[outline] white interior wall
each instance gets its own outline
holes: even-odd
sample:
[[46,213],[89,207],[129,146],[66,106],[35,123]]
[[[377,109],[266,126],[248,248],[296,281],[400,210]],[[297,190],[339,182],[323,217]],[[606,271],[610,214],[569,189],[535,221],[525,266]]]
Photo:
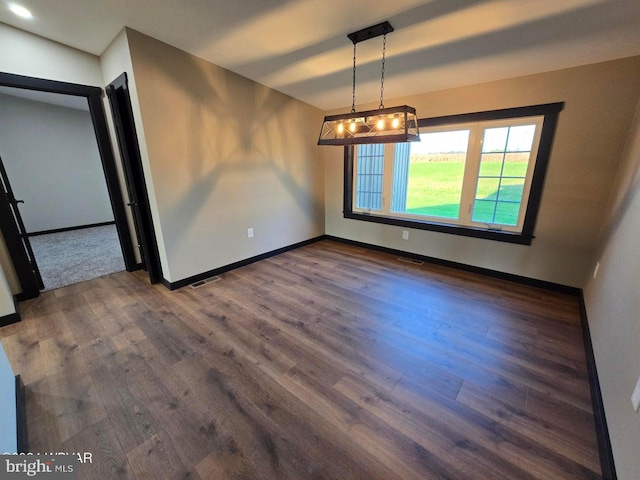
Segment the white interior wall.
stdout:
[[603,233],[601,237],[601,247],[591,263],[592,270],[599,261],[598,273],[596,278],[589,272],[584,289],[584,295],[592,342],[618,478],[622,479],[640,479],[640,414],[634,411],[630,400],[634,387],[640,376],[640,286],[640,257],[638,253],[638,240],[640,236],[640,103],[638,101],[636,115],[622,160]]
[[113,215],[91,118],[88,110],[80,110],[31,100],[10,95],[0,94],[0,153],[16,198],[25,201],[19,207],[27,232],[31,233],[113,221]]

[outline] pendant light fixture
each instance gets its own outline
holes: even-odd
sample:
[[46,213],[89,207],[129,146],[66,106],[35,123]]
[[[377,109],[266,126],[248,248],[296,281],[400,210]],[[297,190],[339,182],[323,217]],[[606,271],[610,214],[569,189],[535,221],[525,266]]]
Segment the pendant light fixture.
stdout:
[[[353,43],[353,72],[352,95],[352,108],[350,113],[326,116],[323,123],[317,145],[345,145],[391,143],[414,141],[420,141],[416,109],[407,105],[385,108],[383,103],[386,43],[386,34],[395,31],[388,21],[351,33],[347,36]],[[380,104],[378,109],[356,112],[355,107],[356,73],[356,43],[380,36],[383,36],[381,85],[380,90]]]

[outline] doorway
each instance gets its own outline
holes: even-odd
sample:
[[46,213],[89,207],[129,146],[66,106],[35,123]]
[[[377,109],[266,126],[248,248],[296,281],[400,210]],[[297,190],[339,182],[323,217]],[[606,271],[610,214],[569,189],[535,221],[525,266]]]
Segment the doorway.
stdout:
[[124,72],[105,88],[111,109],[120,154],[124,171],[125,181],[130,201],[128,205],[131,211],[143,269],[147,271],[152,284],[160,282],[162,278],[162,272],[159,254],[146,185],[130,97],[127,74]]
[[[0,73],[0,86],[12,87],[27,90],[63,94],[69,99],[78,100],[88,105],[89,114],[94,134],[107,193],[105,200],[111,211],[111,219],[108,223],[115,227],[116,235],[126,270],[131,271],[139,268],[134,255],[130,234],[127,222],[122,194],[118,181],[113,153],[111,149],[102,102],[102,90],[99,88],[3,73]],[[28,234],[20,214],[19,205],[20,201],[15,198],[5,174],[0,195],[0,209],[3,213],[0,226],[22,293],[17,296],[19,301],[37,296],[43,285]]]

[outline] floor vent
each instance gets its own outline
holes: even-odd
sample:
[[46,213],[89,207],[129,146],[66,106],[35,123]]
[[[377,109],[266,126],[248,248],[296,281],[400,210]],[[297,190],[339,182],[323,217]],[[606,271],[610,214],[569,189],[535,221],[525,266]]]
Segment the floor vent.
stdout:
[[222,279],[218,276],[214,276],[204,280],[198,281],[190,285],[190,288],[195,289],[203,286],[210,283],[216,282]]
[[398,260],[403,262],[410,263],[416,265],[422,265],[425,263],[422,261],[410,258],[404,257],[398,257]]

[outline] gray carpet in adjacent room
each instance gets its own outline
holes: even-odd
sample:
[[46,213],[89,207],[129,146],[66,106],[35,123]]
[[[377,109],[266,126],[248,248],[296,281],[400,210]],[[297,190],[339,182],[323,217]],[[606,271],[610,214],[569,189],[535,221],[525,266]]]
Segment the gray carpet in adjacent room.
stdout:
[[46,290],[53,289],[125,270],[125,267],[115,225],[102,226],[50,234],[31,236],[30,240],[38,266],[40,270]]

